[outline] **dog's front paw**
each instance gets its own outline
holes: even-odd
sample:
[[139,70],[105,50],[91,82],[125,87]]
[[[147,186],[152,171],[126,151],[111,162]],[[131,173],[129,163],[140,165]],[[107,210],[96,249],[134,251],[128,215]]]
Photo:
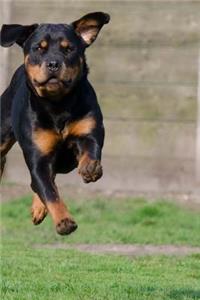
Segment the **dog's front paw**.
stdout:
[[83,180],[85,183],[94,182],[98,180],[98,179],[102,177],[103,173],[103,170],[100,161],[98,160],[84,159],[86,160],[81,161],[79,165],[78,170],[79,174],[82,176]]
[[76,223],[72,219],[68,218],[64,219],[62,219],[56,226],[57,233],[61,235],[67,235],[75,231],[77,228],[78,227]]

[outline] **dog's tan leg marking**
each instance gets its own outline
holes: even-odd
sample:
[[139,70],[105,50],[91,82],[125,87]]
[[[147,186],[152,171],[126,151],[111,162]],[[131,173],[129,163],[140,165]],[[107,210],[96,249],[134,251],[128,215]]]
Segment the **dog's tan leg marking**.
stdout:
[[77,226],[75,222],[71,216],[66,206],[62,200],[55,200],[57,201],[48,202],[47,205],[48,210],[51,215],[51,216],[56,227],[57,232],[62,235],[70,234],[71,233],[77,229]]

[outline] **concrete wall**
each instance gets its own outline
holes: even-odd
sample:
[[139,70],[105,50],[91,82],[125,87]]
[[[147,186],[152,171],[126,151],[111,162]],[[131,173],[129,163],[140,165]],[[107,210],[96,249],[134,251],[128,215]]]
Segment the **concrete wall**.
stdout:
[[[200,193],[199,184],[196,177],[196,142],[198,59],[198,51],[200,36],[200,1],[114,1],[110,0],[98,1],[26,1],[14,0],[11,5],[11,23],[29,24],[37,22],[64,22],[68,23],[91,11],[104,11],[111,14],[111,23],[103,29],[95,43],[87,51],[88,63],[90,67],[90,79],[96,89],[105,118],[106,138],[103,160],[105,174],[103,179],[94,185],[90,185],[89,189],[99,189],[110,193],[118,191],[140,193],[140,192]],[[9,161],[6,173],[6,180],[17,182],[31,182],[19,150],[16,146],[9,155]],[[9,76],[23,59],[21,51],[16,45],[9,49],[9,61],[7,65]],[[80,179],[75,171],[71,175],[59,176],[58,183],[63,184],[69,184],[79,188],[84,187]]]

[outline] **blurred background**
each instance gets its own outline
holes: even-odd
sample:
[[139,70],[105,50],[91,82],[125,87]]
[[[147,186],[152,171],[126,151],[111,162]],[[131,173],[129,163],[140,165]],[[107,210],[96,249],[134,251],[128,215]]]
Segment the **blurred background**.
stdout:
[[[103,11],[111,14],[111,22],[103,28],[96,41],[87,51],[87,59],[90,70],[89,79],[95,88],[104,116],[106,132],[106,137],[103,158],[104,176],[98,183],[87,185],[83,184],[76,171],[66,175],[58,175],[57,180],[58,185],[73,193],[102,193],[106,195],[157,195],[199,199],[200,193],[200,111],[198,103],[200,99],[200,90],[198,82],[198,75],[200,71],[199,45],[200,35],[200,1],[180,1],[148,0],[144,1],[84,0],[43,0],[37,1],[13,0],[1,1],[1,23],[15,23],[24,24],[52,22],[59,23],[70,23],[88,12]],[[8,155],[7,165],[4,176],[4,183],[20,185],[24,191],[29,187],[30,177],[19,147],[15,145]],[[16,45],[8,49],[1,48],[0,56],[1,60],[0,87],[1,93],[8,83],[14,71],[23,61],[22,50]],[[13,189],[11,184],[8,189]]]

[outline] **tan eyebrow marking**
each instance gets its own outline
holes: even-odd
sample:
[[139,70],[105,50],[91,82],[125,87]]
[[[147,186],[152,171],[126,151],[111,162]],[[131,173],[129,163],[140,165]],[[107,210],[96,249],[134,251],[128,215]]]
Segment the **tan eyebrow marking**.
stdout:
[[67,40],[63,40],[61,41],[61,45],[63,48],[67,48],[69,46],[69,42]]
[[46,48],[48,47],[48,42],[46,40],[42,40],[40,43],[40,47],[45,49]]

